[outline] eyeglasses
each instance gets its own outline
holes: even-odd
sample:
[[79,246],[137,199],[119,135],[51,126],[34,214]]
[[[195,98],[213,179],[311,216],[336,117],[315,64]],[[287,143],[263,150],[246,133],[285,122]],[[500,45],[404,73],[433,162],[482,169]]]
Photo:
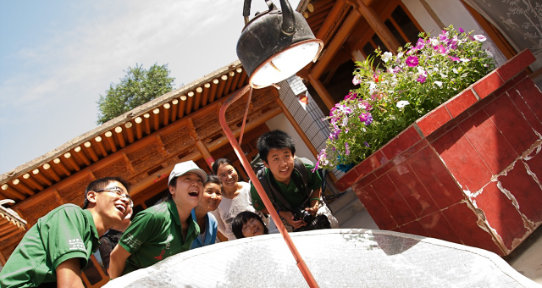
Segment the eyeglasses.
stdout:
[[130,204],[133,208],[133,202],[130,196],[126,193],[125,193],[123,189],[117,186],[114,186],[112,187],[100,190],[96,190],[94,191],[99,193],[102,192],[106,192],[113,193],[122,198],[124,198],[129,201]]

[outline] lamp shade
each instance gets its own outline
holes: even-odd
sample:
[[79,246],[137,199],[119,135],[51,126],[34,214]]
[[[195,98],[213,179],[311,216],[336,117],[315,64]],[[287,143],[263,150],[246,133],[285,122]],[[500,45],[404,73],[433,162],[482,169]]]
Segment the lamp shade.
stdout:
[[316,60],[322,50],[323,42],[315,37],[303,16],[298,12],[292,10],[287,0],[280,0],[282,12],[270,4],[269,10],[257,16],[246,24],[237,43],[237,54],[249,77],[249,83],[254,88],[263,88],[286,79],[295,74],[309,63]]

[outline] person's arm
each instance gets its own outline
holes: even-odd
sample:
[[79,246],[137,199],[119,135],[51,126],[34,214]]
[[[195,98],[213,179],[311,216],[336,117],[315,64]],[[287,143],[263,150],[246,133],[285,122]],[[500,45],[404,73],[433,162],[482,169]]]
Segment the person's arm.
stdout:
[[124,248],[120,245],[116,245],[114,249],[112,251],[110,255],[110,261],[109,266],[108,273],[111,279],[121,276],[126,264],[126,261],[131,254]]
[[279,211],[278,213],[281,217],[287,221],[287,223],[295,229],[297,229],[306,225],[306,223],[302,220],[294,220],[294,217],[292,212],[288,211]]
[[57,287],[85,287],[81,278],[81,269],[80,267],[81,263],[79,258],[72,258],[65,261],[58,265],[56,269],[57,283]]
[[313,215],[314,216],[315,216],[319,208],[319,204],[321,197],[321,188],[317,188],[319,189],[316,189],[311,193],[309,201],[310,202],[310,206],[304,209]]

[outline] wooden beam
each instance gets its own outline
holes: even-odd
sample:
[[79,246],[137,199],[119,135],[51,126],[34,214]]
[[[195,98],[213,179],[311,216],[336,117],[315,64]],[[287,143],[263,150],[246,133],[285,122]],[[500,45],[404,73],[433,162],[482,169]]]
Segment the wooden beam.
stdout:
[[212,80],[210,95],[209,103],[210,103],[214,102],[215,98],[217,94],[218,86],[220,83],[220,81],[216,78]]
[[180,118],[184,117],[185,109],[186,104],[187,96],[183,95],[178,99],[180,99],[179,104],[178,114],[178,118]]
[[98,151],[98,152],[102,157],[106,157],[107,155],[107,151],[105,150],[104,143],[101,141],[103,140],[101,136],[96,136],[94,140],[96,145],[94,146]]
[[371,28],[372,28],[382,41],[388,50],[392,52],[396,52],[400,44],[391,32],[387,27],[384,22],[372,8],[368,6],[361,0],[356,0],[354,6],[354,7],[365,19]]
[[309,81],[328,109],[329,111],[335,104],[335,102],[323,84],[318,79],[313,76],[313,74],[309,74],[308,77]]
[[43,168],[44,173],[46,174],[56,182],[59,182],[60,180],[60,178],[58,174],[54,171],[49,163],[44,163]]
[[360,12],[356,10],[352,10],[348,15],[343,23],[333,38],[328,44],[324,50],[310,73],[315,79],[319,79],[320,77],[328,66],[337,52],[347,40],[356,25],[361,18]]
[[178,109],[179,100],[177,99],[173,99],[171,103],[172,107],[171,108],[171,114],[170,112],[171,118],[171,122],[172,122],[176,121],[177,117]]
[[47,179],[43,173],[40,173],[40,170],[37,168],[32,171],[33,176],[41,183],[44,185],[51,186],[53,183],[48,179]]
[[3,184],[1,187],[2,193],[3,194],[7,196],[6,198],[12,199],[23,200],[26,198],[23,193],[20,192],[14,189],[7,184]]
[[22,176],[23,180],[22,181],[28,186],[32,189],[35,190],[39,191],[44,189],[44,187],[40,184],[35,181],[31,176],[30,173],[26,173]]
[[84,153],[82,148],[80,147],[82,146],[78,146],[74,148],[74,156],[78,161],[78,162],[82,163],[86,166],[89,166],[91,163]]
[[128,142],[130,144],[134,142],[135,141],[133,129],[133,125],[132,122],[126,122],[124,125]]
[[209,98],[209,93],[211,85],[210,83],[205,83],[203,87],[204,89],[203,88],[202,101],[201,99],[202,104],[200,105],[204,106],[207,105]]
[[203,89],[202,87],[197,87],[195,90],[194,108],[194,110],[198,110],[201,104],[201,101]]
[[136,136],[138,140],[142,138],[143,130],[143,123],[142,125],[143,119],[140,117],[138,117],[134,119],[135,124]]
[[156,108],[152,110],[152,116],[153,130],[155,131],[159,130],[160,126],[160,109],[158,108]]
[[67,164],[72,170],[79,171],[80,169],[79,165],[76,163],[70,152],[65,152],[63,156],[64,161],[63,162]]
[[106,142],[110,148],[110,151],[113,153],[117,151],[117,148],[113,138],[113,133],[110,131],[108,131],[104,133],[105,138]]
[[120,126],[116,126],[114,130],[116,140],[117,140],[118,145],[122,148],[124,148],[126,145],[125,138],[124,140],[123,128]]
[[194,99],[194,95],[195,95],[193,91],[191,91],[187,93],[188,99],[187,97],[186,110],[186,114],[190,114],[192,111]]

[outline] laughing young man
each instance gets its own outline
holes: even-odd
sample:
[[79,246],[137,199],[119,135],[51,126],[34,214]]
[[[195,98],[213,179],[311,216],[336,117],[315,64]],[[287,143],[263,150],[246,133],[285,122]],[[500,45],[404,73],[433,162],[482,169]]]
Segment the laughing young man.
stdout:
[[118,244],[111,253],[110,259],[109,274],[112,279],[141,268],[150,266],[168,257],[190,249],[192,242],[200,233],[197,223],[191,216],[191,210],[196,207],[203,191],[203,184],[207,179],[207,174],[192,161],[187,161],[175,165],[168,178],[169,199],[166,201],[142,211],[136,215],[131,224],[125,231]]
[[[293,139],[283,131],[273,130],[261,135],[257,142],[257,149],[266,169],[258,171],[258,177],[264,189],[288,230],[297,231],[326,228],[338,228],[338,222],[329,209],[321,199],[321,186],[322,180],[318,173],[312,172],[314,166],[295,157],[295,145]],[[251,183],[251,192],[252,202],[255,209],[264,213],[268,212],[254,186]]]
[[127,184],[119,178],[108,177],[93,181],[87,186],[83,208],[72,204],[65,204],[56,208],[41,218],[27,232],[8,260],[0,273],[0,287],[58,287],[84,287],[81,277],[81,269],[87,264],[88,260],[99,244],[98,239],[110,228],[118,225],[130,217],[132,212],[131,201],[127,191]]

